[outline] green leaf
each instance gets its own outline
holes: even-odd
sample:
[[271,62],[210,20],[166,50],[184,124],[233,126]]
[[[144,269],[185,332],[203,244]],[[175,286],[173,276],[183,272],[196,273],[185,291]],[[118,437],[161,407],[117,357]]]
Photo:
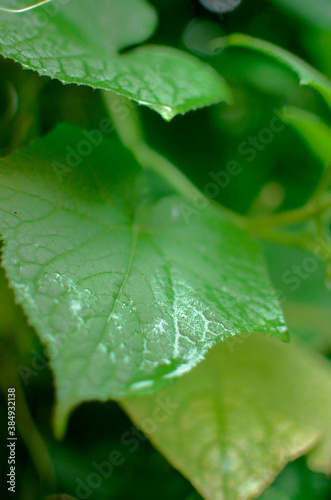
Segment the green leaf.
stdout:
[[[154,390],[171,379],[188,371],[201,360],[211,346],[227,337],[249,331],[270,333],[286,339],[286,329],[281,311],[269,281],[260,249],[245,233],[210,206],[199,210],[181,197],[166,193],[168,189],[161,182],[142,173],[131,154],[114,138],[104,138],[98,146],[93,147],[87,138],[90,134],[69,126],[63,126],[47,137],[34,143],[27,149],[0,160],[0,232],[4,238],[3,264],[17,300],[23,307],[31,324],[49,348],[52,367],[55,373],[58,400],[57,421],[58,433],[62,431],[69,411],[84,400],[119,398],[138,390]],[[79,168],[68,168],[75,158],[79,160]],[[188,223],[187,213],[192,210],[194,214]],[[58,181],[59,171],[63,173],[63,183]],[[93,141],[100,137],[94,130]]]
[[[38,64],[34,59],[51,57],[54,72],[57,65],[56,59],[66,55],[73,58],[73,63],[79,64],[75,59],[87,52],[111,55],[116,55],[119,51],[132,45],[141,43],[150,38],[156,28],[158,20],[156,11],[146,0],[127,0],[125,4],[111,0],[99,0],[97,6],[86,0],[66,0],[58,1],[54,0],[51,4],[22,14],[1,13],[1,33],[4,50],[11,54],[21,58],[20,62],[27,62],[32,59],[32,63]],[[24,1],[19,0],[15,2],[15,6],[24,7],[28,4]]]
[[[331,128],[318,117],[313,114],[294,107],[285,107],[282,111],[283,119],[295,128],[311,151],[320,161],[324,168],[322,176],[314,194],[314,198],[318,199],[323,196],[325,192],[329,190],[331,186],[331,150],[330,146],[331,138]],[[327,240],[329,236],[330,219],[326,211],[324,218],[324,222],[320,221],[322,223],[321,230],[324,225],[324,233]]]
[[255,50],[265,54],[282,63],[294,71],[298,76],[301,85],[307,85],[316,89],[320,92],[331,107],[331,82],[327,77],[320,73],[304,61],[295,55],[267,41],[251,37],[247,35],[235,33],[223,39],[215,40],[214,45],[217,46],[234,46],[243,47]]
[[287,12],[293,14],[298,18],[313,25],[318,28],[330,31],[331,21],[331,5],[329,0],[313,0],[315,1],[307,0],[272,0],[270,1]]
[[230,91],[222,78],[210,67],[184,52],[167,47],[146,46],[118,55],[120,50],[142,42],[151,36],[156,26],[157,18],[154,8],[142,0],[129,0],[122,2],[115,0],[100,0],[96,5],[88,0],[71,0],[63,5],[55,2],[33,11],[20,14],[1,14],[0,27],[0,53],[15,60],[28,68],[66,83],[76,83],[113,91],[150,107],[160,113],[168,121],[177,114],[225,100],[230,101]]
[[326,168],[331,162],[331,150],[330,146],[331,142],[331,128],[317,116],[309,112],[293,107],[285,107],[281,113],[283,117],[300,135],[308,147],[312,152]]
[[[195,486],[206,500],[245,500],[256,498],[288,462],[303,454],[317,443],[330,428],[331,400],[331,375],[330,364],[321,357],[293,345],[285,344],[268,337],[252,336],[231,345],[227,342],[217,346],[209,353],[207,359],[190,373],[153,396],[129,398],[122,403],[137,425],[148,435],[154,444]],[[328,461],[329,456],[321,454],[319,465],[323,470]]]

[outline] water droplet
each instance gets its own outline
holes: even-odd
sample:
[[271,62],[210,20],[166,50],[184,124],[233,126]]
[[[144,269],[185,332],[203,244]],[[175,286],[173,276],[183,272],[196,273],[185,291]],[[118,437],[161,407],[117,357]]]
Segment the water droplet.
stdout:
[[76,300],[73,300],[71,303],[71,309],[73,312],[77,312],[82,310],[82,304]]
[[107,353],[108,351],[106,344],[105,344],[101,342],[97,345],[97,351],[104,353]]
[[137,391],[145,389],[154,385],[154,381],[152,380],[146,380],[142,381],[139,381],[132,384],[130,388],[134,391]]

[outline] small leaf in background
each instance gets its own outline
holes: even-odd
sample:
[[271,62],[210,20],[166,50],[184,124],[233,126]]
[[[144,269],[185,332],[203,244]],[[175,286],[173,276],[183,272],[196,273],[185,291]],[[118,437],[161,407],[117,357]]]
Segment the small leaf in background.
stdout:
[[270,1],[281,8],[284,11],[294,15],[295,17],[321,29],[331,30],[331,4],[329,0],[313,0],[315,1],[307,0],[272,0]]
[[298,76],[301,85],[308,85],[315,88],[320,92],[331,107],[331,82],[327,77],[320,73],[300,58],[284,49],[264,40],[252,37],[242,34],[235,33],[223,38],[214,41],[214,45],[215,49],[226,46],[232,46],[248,48],[265,54],[282,63],[294,71]]
[[86,0],[71,0],[60,5],[55,1],[51,4],[23,14],[1,14],[0,23],[0,53],[20,63],[27,68],[35,70],[43,76],[49,76],[65,83],[74,83],[113,91],[150,107],[160,113],[165,119],[169,120],[179,113],[183,113],[199,107],[230,100],[230,92],[224,80],[210,67],[184,52],[168,47],[149,46],[130,51],[120,56],[120,51],[135,44],[141,43],[150,37],[156,28],[157,16],[153,7],[143,0],[128,0],[122,3],[115,0],[99,0],[97,4]]
[[331,162],[331,127],[326,124],[317,116],[309,112],[293,107],[287,107],[282,110],[282,117],[287,122],[299,133],[308,147],[312,152],[322,163],[326,168]]
[[[58,395],[57,426],[61,429],[70,410],[84,400],[118,398],[138,390],[155,390],[160,384],[189,370],[201,360],[208,349],[217,342],[244,332],[264,332],[286,339],[287,333],[280,308],[268,278],[260,249],[242,230],[210,207],[197,210],[189,222],[184,215],[186,210],[193,210],[189,203],[178,196],[169,195],[154,199],[158,192],[149,178],[141,172],[133,157],[114,137],[94,147],[85,137],[100,138],[100,131],[88,133],[69,126],[63,126],[44,139],[34,143],[27,149],[1,160],[0,231],[4,238],[3,264],[18,301],[43,341],[49,347]],[[58,179],[58,168],[75,159],[79,165],[64,177],[61,184]]]
[[261,336],[251,336],[230,349],[226,342],[215,347],[208,355],[207,359],[190,373],[158,393],[158,401],[167,401],[169,410],[167,419],[157,418],[155,398],[148,396],[124,400],[123,405],[135,422],[150,438],[154,444],[178,470],[184,474],[207,500],[246,500],[257,497],[288,462],[305,453],[320,441],[322,442],[315,457],[311,459],[311,465],[330,472],[330,467],[326,437],[330,433],[331,393],[331,368],[329,362],[320,357],[294,345],[283,344],[277,340]]

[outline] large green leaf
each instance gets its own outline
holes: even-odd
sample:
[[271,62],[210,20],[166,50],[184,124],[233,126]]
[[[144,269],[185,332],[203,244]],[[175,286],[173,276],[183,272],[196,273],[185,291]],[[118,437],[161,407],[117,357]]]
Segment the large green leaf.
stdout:
[[221,77],[210,67],[184,52],[166,47],[148,46],[133,50],[119,56],[119,51],[134,44],[141,43],[152,35],[157,21],[155,10],[143,0],[127,0],[123,2],[116,0],[100,0],[95,4],[89,0],[73,0],[59,3],[55,1],[34,11],[18,14],[0,13],[0,53],[6,57],[10,57],[24,66],[66,83],[75,83],[110,90],[146,105],[159,112],[167,120],[178,114],[203,106],[230,99],[229,89]]
[[215,47],[222,46],[238,46],[256,50],[267,55],[284,64],[291,69],[298,75],[301,85],[308,85],[317,89],[322,94],[329,105],[331,106],[331,82],[327,77],[320,73],[304,61],[295,55],[267,41],[251,37],[247,35],[235,33],[230,35],[226,38],[216,39],[214,43]]
[[0,232],[4,238],[3,264],[18,301],[24,308],[30,322],[50,349],[51,364],[54,371],[59,404],[57,424],[62,425],[69,411],[83,400],[120,398],[135,390],[154,389],[168,380],[190,370],[214,343],[242,332],[265,332],[286,338],[286,329],[278,303],[269,282],[260,250],[244,233],[210,207],[195,211],[189,222],[185,216],[190,204],[176,195],[160,196],[166,189],[160,181],[151,181],[138,167],[130,153],[113,137],[90,149],[89,154],[74,171],[63,173],[63,183],[58,180],[61,163],[67,169],[75,151],[87,151],[86,133],[65,125],[46,138],[0,161]]
[[[288,462],[311,448],[330,431],[331,399],[331,373],[330,364],[322,358],[289,344],[284,344],[268,337],[252,336],[233,345],[224,343],[215,347],[209,354],[206,360],[189,374],[162,390],[157,395],[130,398],[123,402],[125,408],[139,427],[147,434],[158,449],[188,478],[207,500],[245,500],[256,498]],[[320,447],[318,465],[323,471],[330,466],[327,446],[324,456]]]

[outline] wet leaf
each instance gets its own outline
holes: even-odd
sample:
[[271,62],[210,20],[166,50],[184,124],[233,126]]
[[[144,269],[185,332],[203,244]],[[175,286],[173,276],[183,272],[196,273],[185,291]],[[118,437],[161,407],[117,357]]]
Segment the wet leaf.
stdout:
[[[137,391],[153,390],[188,371],[201,360],[212,344],[244,332],[264,332],[286,339],[286,330],[281,311],[269,281],[260,249],[247,235],[224,216],[209,206],[199,210],[184,199],[171,193],[162,183],[142,172],[129,152],[115,138],[103,139],[94,131],[92,135],[70,126],[63,126],[44,139],[34,143],[28,148],[0,160],[0,231],[4,238],[3,264],[17,300],[23,307],[31,324],[48,347],[57,390],[57,430],[60,434],[70,410],[85,400],[120,398]],[[99,144],[93,147],[85,137],[99,138]],[[186,213],[194,209],[194,213],[188,222]],[[61,165],[63,177],[60,184],[58,176]],[[75,168],[72,163],[75,158],[79,160]]]
[[110,90],[148,106],[160,113],[167,120],[173,118],[176,114],[230,99],[230,92],[225,82],[212,68],[182,51],[168,47],[156,46],[144,46],[119,55],[119,51],[144,41],[152,35],[156,27],[157,17],[155,10],[144,0],[128,0],[121,2],[114,0],[99,0],[96,5],[88,0],[72,0],[59,3],[55,1],[35,10],[21,14],[1,13],[0,24],[0,53],[45,76],[57,79],[65,83],[88,85],[94,88]]

